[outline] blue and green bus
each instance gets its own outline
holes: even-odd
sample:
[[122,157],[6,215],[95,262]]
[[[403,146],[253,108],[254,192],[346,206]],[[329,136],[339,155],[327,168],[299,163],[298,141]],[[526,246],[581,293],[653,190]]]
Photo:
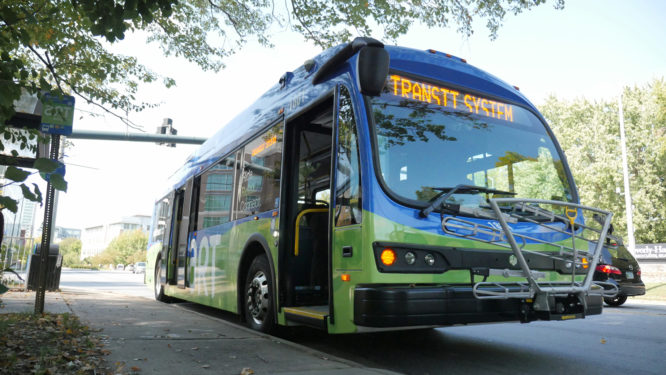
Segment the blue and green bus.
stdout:
[[171,179],[163,196],[156,201],[149,245],[146,283],[154,287],[156,300],[181,299],[238,313],[251,328],[267,332],[279,325],[308,325],[334,334],[505,321],[566,320],[602,313],[602,295],[612,293],[592,281],[592,272],[608,239],[611,213],[580,205],[574,181],[563,153],[542,115],[517,89],[451,54],[388,46],[370,38],[361,38],[328,50],[282,76],[277,84],[197,149]]

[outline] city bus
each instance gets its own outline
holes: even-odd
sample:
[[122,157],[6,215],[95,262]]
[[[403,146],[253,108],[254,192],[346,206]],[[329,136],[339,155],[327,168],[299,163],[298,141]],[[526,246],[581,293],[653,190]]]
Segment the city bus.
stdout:
[[185,300],[237,313],[251,328],[268,333],[278,326],[304,325],[337,334],[495,322],[575,319],[602,313],[602,299],[615,291],[591,279],[602,249],[609,244],[611,213],[580,204],[572,175],[560,146],[539,111],[516,88],[448,53],[384,45],[373,38],[358,38],[353,41],[327,50],[281,77],[278,83],[199,147],[170,179],[163,195],[156,200],[149,244],[146,281],[159,301]]

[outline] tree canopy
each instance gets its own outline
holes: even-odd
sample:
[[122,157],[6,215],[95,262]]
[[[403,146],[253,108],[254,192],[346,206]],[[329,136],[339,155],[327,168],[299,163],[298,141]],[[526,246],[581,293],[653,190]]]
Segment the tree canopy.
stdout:
[[[568,101],[550,97],[540,109],[555,133],[566,155],[579,191],[581,203],[605,209],[614,213],[613,225],[625,239],[627,234],[622,162],[620,142],[618,98],[590,102],[584,99]],[[666,242],[666,181],[666,83],[663,79],[654,81],[642,87],[626,87],[622,93],[630,185],[632,201],[636,243],[653,243]]]
[[[417,21],[432,27],[447,27],[452,23],[456,25],[459,32],[468,36],[473,33],[472,23],[475,18],[486,19],[491,38],[495,38],[506,13],[517,14],[546,2],[546,0],[480,0],[400,3],[383,1],[351,2],[344,0],[293,0],[283,5],[269,0],[238,1],[230,0],[4,0],[0,9],[0,49],[2,53],[2,67],[0,75],[4,87],[0,102],[0,119],[5,120],[12,111],[12,102],[18,98],[23,88],[32,92],[57,90],[76,95],[89,102],[100,105],[124,118],[123,113],[144,109],[148,103],[138,103],[135,96],[140,82],[152,82],[161,77],[143,66],[133,57],[113,54],[104,40],[112,43],[123,39],[127,33],[142,31],[148,34],[148,40],[159,43],[165,55],[181,56],[207,70],[219,70],[223,65],[223,58],[234,53],[252,38],[267,46],[271,44],[270,29],[275,26],[292,29],[324,48],[360,35],[371,35],[374,28],[382,31],[384,39],[392,40],[405,33]],[[167,87],[174,84],[173,80],[163,78]],[[556,0],[555,7],[563,7],[564,0]]]
[[80,260],[82,244],[80,239],[74,238],[65,238],[60,242],[59,247],[59,251],[63,258],[63,266],[68,267],[76,266],[81,264],[81,260]]
[[140,230],[125,231],[112,240],[111,242],[103,252],[93,257],[85,260],[93,265],[104,264],[131,264],[146,260],[146,252],[148,239],[147,235]]

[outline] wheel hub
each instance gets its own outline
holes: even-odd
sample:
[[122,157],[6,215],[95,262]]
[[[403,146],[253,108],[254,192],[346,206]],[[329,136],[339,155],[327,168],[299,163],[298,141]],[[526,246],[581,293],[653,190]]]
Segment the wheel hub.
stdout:
[[263,272],[259,271],[254,276],[246,292],[247,302],[247,309],[251,317],[256,324],[262,324],[264,321],[268,312],[269,302],[268,280]]

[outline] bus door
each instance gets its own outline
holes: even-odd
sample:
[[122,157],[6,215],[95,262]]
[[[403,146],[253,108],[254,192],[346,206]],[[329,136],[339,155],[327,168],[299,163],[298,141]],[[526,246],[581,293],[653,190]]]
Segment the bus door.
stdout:
[[176,284],[180,288],[186,288],[186,275],[188,256],[187,258],[188,248],[188,236],[190,224],[190,216],[193,186],[193,181],[189,179],[184,188],[177,190],[174,211],[174,225],[172,231],[173,235],[172,240],[172,253],[170,256],[171,264],[174,270],[172,277],[172,283]]
[[286,315],[289,320],[298,320],[305,323],[313,317],[320,327],[325,327],[325,319],[328,314],[329,270],[329,236],[330,232],[329,215],[333,110],[332,100],[328,99],[287,124],[287,138],[285,166],[287,173],[285,180],[287,198],[283,202],[286,218],[284,228],[287,233],[281,265],[281,282]]
[[[348,89],[340,84],[336,96],[338,101],[335,131],[334,156],[334,175],[332,179],[332,214],[331,277],[331,314],[330,323],[338,325],[350,324],[353,320],[353,316],[344,314],[354,314],[347,304],[341,305],[346,308],[339,310],[340,314],[334,314],[335,308],[334,301],[349,301],[351,280],[362,271],[362,209],[361,200],[362,196],[360,168],[359,138],[357,126],[352,104],[352,98]],[[335,316],[336,320],[331,319]]]

